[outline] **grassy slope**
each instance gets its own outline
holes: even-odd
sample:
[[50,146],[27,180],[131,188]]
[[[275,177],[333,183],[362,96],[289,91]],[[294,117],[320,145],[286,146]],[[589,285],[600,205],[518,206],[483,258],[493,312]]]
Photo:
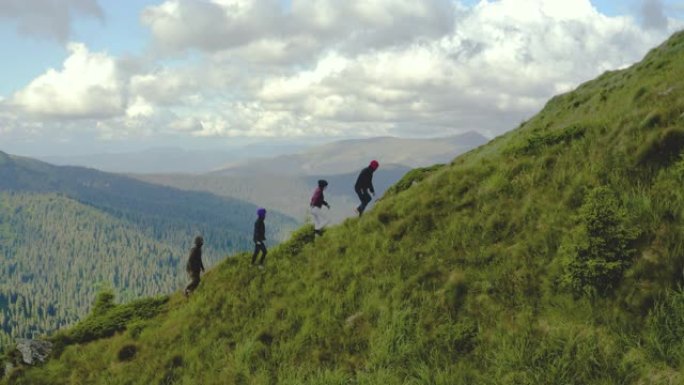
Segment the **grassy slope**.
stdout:
[[[60,358],[20,376],[17,383],[188,384],[552,384],[674,384],[684,382],[684,295],[676,288],[682,282],[684,209],[684,163],[679,156],[684,143],[684,36],[681,32],[629,70],[608,73],[568,94],[552,99],[541,113],[517,129],[425,176],[419,184],[391,193],[361,220],[348,220],[311,245],[300,233],[271,253],[265,272],[249,269],[246,254],[230,258],[208,274],[197,294],[187,302],[174,294],[161,314],[112,338],[67,347]],[[118,358],[123,346],[136,346],[133,358]]]

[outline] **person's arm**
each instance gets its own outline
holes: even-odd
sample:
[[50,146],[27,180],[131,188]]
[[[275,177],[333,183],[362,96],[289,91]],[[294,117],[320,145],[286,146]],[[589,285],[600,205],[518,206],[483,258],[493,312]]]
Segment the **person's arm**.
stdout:
[[374,187],[372,181],[373,176],[373,172],[370,168],[366,168],[366,173],[365,184],[367,188],[371,193],[373,195],[375,194]]
[[321,195],[320,197],[322,206],[323,205],[325,205],[329,210],[330,206],[326,200],[325,199],[323,192],[321,190]]
[[265,241],[265,225],[263,221],[261,221],[259,226],[259,230],[260,234],[259,235],[259,239],[261,242]]
[[256,244],[259,240],[258,223],[259,222],[255,222],[254,227],[253,236],[253,240]]

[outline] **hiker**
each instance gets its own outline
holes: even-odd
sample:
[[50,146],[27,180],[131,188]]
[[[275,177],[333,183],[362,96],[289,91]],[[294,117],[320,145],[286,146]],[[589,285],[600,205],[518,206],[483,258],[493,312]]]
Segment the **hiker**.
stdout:
[[375,193],[372,182],[373,174],[379,166],[379,164],[376,160],[372,160],[369,165],[360,172],[354,187],[357,194],[361,202],[361,204],[355,209],[360,218],[368,204],[372,200],[371,193],[374,197]]
[[254,227],[253,240],[255,244],[255,249],[252,258],[251,264],[254,265],[256,261],[257,257],[260,252],[262,253],[259,263],[258,267],[263,270],[264,262],[265,258],[267,254],[267,250],[264,243],[265,239],[265,224],[264,222],[266,214],[266,209],[260,207],[257,211],[258,218],[255,222]]
[[203,238],[200,236],[196,236],[194,240],[195,246],[191,249],[186,268],[187,272],[191,279],[191,281],[185,289],[184,293],[187,298],[192,291],[193,291],[197,288],[200,282],[200,271],[204,272],[205,268],[204,268],[201,256],[202,256],[202,252],[201,248],[203,244]]
[[310,202],[311,213],[314,221],[314,235],[322,236],[324,227],[326,226],[328,222],[322,210],[322,206],[326,206],[330,210],[330,206],[325,200],[323,192],[328,186],[328,182],[325,180],[318,180],[318,186],[314,192]]

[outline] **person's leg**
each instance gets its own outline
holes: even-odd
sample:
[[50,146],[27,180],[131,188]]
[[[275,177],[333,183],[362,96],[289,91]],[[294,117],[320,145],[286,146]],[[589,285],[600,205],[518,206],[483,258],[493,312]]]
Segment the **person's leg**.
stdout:
[[260,265],[263,266],[267,253],[267,249],[265,245],[266,244],[261,243],[260,248],[262,255],[259,262]]
[[314,224],[314,233],[317,235],[322,235],[322,229],[324,225],[324,223],[322,213],[322,209],[317,207],[312,207],[311,212]]
[[198,271],[188,271],[189,275],[191,279],[191,281],[186,287],[185,292],[186,296],[197,288],[200,282],[200,272]]
[[364,192],[361,190],[358,189],[354,191],[358,194],[357,195],[361,203],[358,207],[357,205],[356,211],[359,213],[359,217],[360,216],[365,208],[364,199]]
[[360,194],[359,195],[361,200],[361,204],[358,209],[359,215],[360,216],[362,215],[366,208],[368,204],[372,199],[370,195],[367,191],[364,191]]
[[314,230],[316,231],[320,229],[320,219],[321,209],[317,207],[312,207],[311,210],[312,217],[314,225]]
[[259,243],[255,242],[255,247],[252,258],[251,264],[254,265],[256,261],[258,253],[259,253]]

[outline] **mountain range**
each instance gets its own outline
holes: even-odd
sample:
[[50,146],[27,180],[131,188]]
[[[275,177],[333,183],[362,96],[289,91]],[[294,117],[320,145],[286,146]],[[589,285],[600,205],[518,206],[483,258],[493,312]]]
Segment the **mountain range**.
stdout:
[[353,187],[360,170],[367,166],[371,159],[379,159],[382,165],[373,179],[377,197],[381,197],[385,191],[411,169],[449,161],[459,154],[472,149],[486,142],[486,138],[479,134],[471,132],[461,135],[431,139],[413,139],[388,137],[339,141],[312,147],[305,151],[293,154],[245,160],[234,165],[211,173],[195,175],[174,173],[168,174],[130,174],[130,176],[145,181],[188,190],[209,192],[221,196],[235,198],[277,210],[303,222],[307,219],[308,201],[320,178],[330,182],[326,193],[327,199],[331,204],[331,209],[327,214],[332,223],[338,223],[355,214],[353,210],[359,203]]
[[235,162],[248,157],[272,156],[300,151],[308,147],[307,143],[256,143],[244,145],[229,144],[222,148],[196,149],[186,149],[179,147],[160,147],[134,151],[99,153],[76,155],[60,155],[38,156],[40,160],[57,165],[67,165],[93,168],[103,171],[117,173],[186,173],[199,174],[214,171]]
[[372,159],[380,160],[381,165],[396,165],[411,168],[428,166],[432,164],[448,162],[459,154],[486,143],[488,139],[476,132],[467,133],[448,137],[429,139],[419,139],[384,137],[338,141],[310,148],[300,153],[289,154],[266,158],[248,159],[213,172],[213,174],[228,176],[273,175],[281,175],[296,176],[300,175],[313,176],[335,175],[356,172],[367,165]]

